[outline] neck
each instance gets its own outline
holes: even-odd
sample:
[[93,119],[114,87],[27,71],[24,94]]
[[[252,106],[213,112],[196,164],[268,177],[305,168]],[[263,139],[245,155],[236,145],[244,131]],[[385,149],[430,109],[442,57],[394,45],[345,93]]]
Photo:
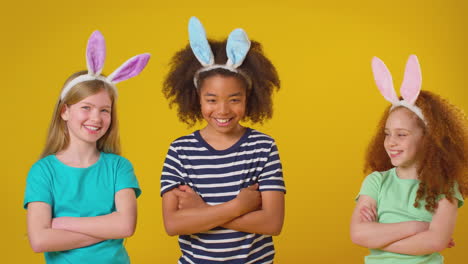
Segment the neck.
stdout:
[[213,129],[208,126],[199,131],[204,140],[212,147],[217,150],[224,150],[230,147],[238,141],[242,136],[245,132],[246,128],[240,125],[239,125],[230,133],[221,133]]
[[88,167],[95,163],[98,159],[100,154],[96,147],[96,144],[75,144],[71,141],[67,148],[60,151],[56,154],[57,158],[67,165],[75,167]]
[[418,179],[418,169],[416,165],[412,165],[414,166],[398,166],[396,169],[397,174],[399,178],[404,179]]
[[222,133],[217,131],[209,126],[204,127],[200,132],[202,133],[204,137],[215,138],[223,140],[228,140],[239,139],[244,133],[246,129],[246,128],[238,124],[237,127],[228,133]]

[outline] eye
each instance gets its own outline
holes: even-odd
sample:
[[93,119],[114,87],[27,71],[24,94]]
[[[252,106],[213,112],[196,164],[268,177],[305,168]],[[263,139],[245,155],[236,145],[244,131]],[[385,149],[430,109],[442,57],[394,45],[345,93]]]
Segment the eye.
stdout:
[[397,135],[400,137],[406,137],[408,135],[406,134],[401,134],[401,133]]
[[236,103],[242,101],[240,99],[236,98],[232,99],[231,98],[231,102],[232,102]]
[[214,99],[207,99],[206,102],[210,103],[214,103],[217,101]]
[[110,113],[110,110],[108,109],[102,109],[101,112],[108,113]]
[[89,106],[82,106],[81,108],[85,110],[89,110],[92,108]]

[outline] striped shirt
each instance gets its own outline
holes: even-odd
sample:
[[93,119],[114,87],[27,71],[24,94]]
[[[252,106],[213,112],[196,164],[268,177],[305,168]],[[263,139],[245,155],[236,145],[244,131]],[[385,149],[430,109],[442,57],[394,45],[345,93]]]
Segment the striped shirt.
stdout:
[[[279,191],[286,192],[282,174],[282,168],[276,144],[271,137],[255,130],[247,128],[246,132],[237,143],[225,150],[215,150],[203,139],[198,130],[191,134],[177,139],[170,146],[164,165],[161,180],[161,195],[170,190],[182,184],[186,184],[199,194],[207,204],[214,205],[226,202],[234,199],[242,188],[259,183],[259,191]],[[217,227],[206,232],[179,236],[179,243],[182,253],[179,263],[236,263],[272,263],[275,252],[271,236],[241,232],[221,227]]]

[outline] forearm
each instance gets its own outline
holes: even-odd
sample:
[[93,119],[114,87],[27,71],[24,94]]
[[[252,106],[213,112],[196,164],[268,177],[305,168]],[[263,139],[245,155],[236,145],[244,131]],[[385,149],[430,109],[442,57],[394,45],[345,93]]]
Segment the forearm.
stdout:
[[42,252],[61,251],[74,249],[92,245],[103,241],[103,239],[98,238],[79,233],[49,228],[46,228],[39,231],[29,235],[30,244],[34,252],[38,253]]
[[87,235],[104,239],[118,239],[128,237],[134,234],[136,222],[136,217],[131,215],[127,215],[119,212],[115,212],[110,214],[93,217],[65,217],[55,218],[53,222],[53,228],[86,234]]
[[357,244],[364,247],[371,248],[381,248],[389,244],[411,236],[416,234],[412,220],[408,222],[392,223],[362,222],[354,225],[351,230],[351,236],[353,243]]
[[166,232],[170,235],[182,235],[198,233],[206,231],[230,221],[242,214],[237,208],[235,204],[236,200],[231,200],[231,201],[221,204],[213,206],[207,206],[200,208],[193,208],[174,210],[171,212],[164,213],[164,221]]
[[258,210],[246,214],[236,218],[222,225],[222,227],[231,229],[242,232],[254,233],[258,234],[271,235],[279,235],[281,231],[283,224],[283,216],[272,213],[265,210]]
[[382,248],[382,250],[401,254],[414,255],[423,255],[430,254],[441,251],[446,248],[450,241],[450,237],[446,237],[442,236],[431,230],[428,230],[392,243]]

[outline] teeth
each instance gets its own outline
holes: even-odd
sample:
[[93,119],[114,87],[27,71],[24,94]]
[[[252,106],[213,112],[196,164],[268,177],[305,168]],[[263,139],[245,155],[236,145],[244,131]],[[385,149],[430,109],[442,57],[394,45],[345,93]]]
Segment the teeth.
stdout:
[[395,155],[401,153],[401,151],[390,151],[390,154]]
[[230,119],[215,119],[220,123],[227,123],[229,120]]
[[86,128],[91,130],[96,131],[100,128],[97,127],[89,126],[85,126]]

